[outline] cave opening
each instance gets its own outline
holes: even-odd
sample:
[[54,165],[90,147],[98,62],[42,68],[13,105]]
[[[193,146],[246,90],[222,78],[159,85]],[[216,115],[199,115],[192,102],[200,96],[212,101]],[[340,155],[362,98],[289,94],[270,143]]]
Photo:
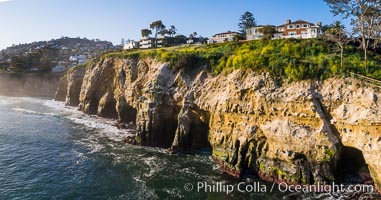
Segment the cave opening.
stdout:
[[102,118],[103,117],[109,118],[116,119],[118,115],[116,109],[116,103],[115,99],[111,99],[111,100],[106,102],[103,109],[99,114]]
[[196,149],[200,149],[211,150],[212,148],[210,143],[208,139],[209,127],[209,114],[204,114],[207,113],[203,111],[203,114],[206,116],[207,120],[203,121],[199,119],[198,119],[194,121],[190,125],[191,129],[190,130],[190,135],[189,142],[190,140],[189,148]]
[[94,98],[91,98],[88,104],[89,104],[89,107],[87,111],[85,111],[86,113],[91,114],[97,114],[97,112],[99,104],[99,100],[97,98],[93,97]]
[[372,178],[371,178],[367,163],[366,162],[363,155],[362,151],[356,148],[352,147],[343,146],[340,159],[338,163],[338,175],[341,182],[345,183],[349,183],[353,184],[354,183],[358,184],[371,183],[373,182]]
[[120,122],[125,123],[131,123],[136,124],[137,111],[138,110],[129,105],[124,105],[122,109],[120,111],[120,115],[119,113],[120,118]]
[[150,129],[154,131],[153,132],[151,136],[151,140],[152,146],[167,148],[171,147],[173,141],[175,137],[177,127],[178,123],[177,117],[180,111],[180,108],[176,106],[160,105],[162,106],[158,106],[156,121],[154,117],[153,121],[153,125]]

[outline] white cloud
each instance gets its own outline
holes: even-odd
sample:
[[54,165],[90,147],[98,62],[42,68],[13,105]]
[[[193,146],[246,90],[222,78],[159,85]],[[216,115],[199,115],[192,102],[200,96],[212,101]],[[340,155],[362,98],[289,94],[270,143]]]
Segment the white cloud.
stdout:
[[0,3],[5,2],[12,1],[10,0],[0,0]]

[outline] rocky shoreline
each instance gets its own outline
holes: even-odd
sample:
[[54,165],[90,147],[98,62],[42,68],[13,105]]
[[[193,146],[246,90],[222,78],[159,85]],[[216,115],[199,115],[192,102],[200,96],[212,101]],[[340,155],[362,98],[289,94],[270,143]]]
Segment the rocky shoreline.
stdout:
[[[236,70],[227,75],[221,74],[215,77],[202,67],[189,70],[174,70],[166,64],[152,59],[137,59],[103,58],[88,65],[71,69],[60,81],[55,100],[64,101],[69,106],[77,106],[85,113],[116,119],[123,124],[132,124],[136,131],[136,137],[126,139],[135,144],[168,148],[175,152],[193,149],[212,148],[212,158],[228,173],[235,176],[240,176],[245,173],[255,174],[266,180],[270,177],[275,181],[304,184],[314,184],[341,180],[349,172],[358,175],[361,168],[363,173],[369,173],[377,189],[381,190],[381,136],[378,132],[381,128],[381,93],[379,89],[366,85],[355,79],[349,78],[333,78],[322,82],[306,81],[279,84],[268,74]],[[349,158],[357,152],[364,159]]]

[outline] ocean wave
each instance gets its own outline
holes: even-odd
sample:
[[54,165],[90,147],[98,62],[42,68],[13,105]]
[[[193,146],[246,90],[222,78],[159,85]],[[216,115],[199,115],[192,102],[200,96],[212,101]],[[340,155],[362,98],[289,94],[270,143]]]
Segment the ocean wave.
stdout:
[[55,116],[58,114],[52,113],[38,112],[36,111],[25,109],[17,107],[16,108],[12,108],[11,110],[17,112],[28,114],[35,115],[44,115]]
[[84,114],[83,112],[78,110],[78,107],[65,106],[63,102],[59,102],[52,100],[44,101],[44,105],[61,112],[63,116],[76,124],[82,125],[90,129],[96,130],[98,137],[107,138],[112,141],[119,142],[123,141],[127,136],[131,136],[131,134],[128,130],[120,129],[116,128],[117,120],[104,118],[93,115]]

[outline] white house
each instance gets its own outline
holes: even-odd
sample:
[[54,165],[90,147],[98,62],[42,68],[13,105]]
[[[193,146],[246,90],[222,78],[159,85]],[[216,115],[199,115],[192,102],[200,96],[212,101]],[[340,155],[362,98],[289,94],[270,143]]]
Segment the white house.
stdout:
[[154,38],[144,37],[146,38],[143,38],[141,39],[139,44],[140,46],[140,48],[145,49],[152,48],[154,43]]
[[[316,38],[324,34],[322,30],[321,23],[322,22],[318,22],[317,25],[313,24],[313,23],[302,20],[298,20],[294,22],[288,19],[285,24],[274,27],[276,32],[273,36],[273,39],[295,38],[305,39],[312,38]],[[264,26],[260,26],[256,27],[252,27],[246,30],[246,40],[253,40],[260,39],[264,36],[257,30],[259,30]]]
[[130,40],[132,41],[129,41],[125,44],[123,48],[124,50],[137,49],[139,48],[140,43],[136,41]]
[[283,37],[281,38],[297,38],[304,39],[315,38],[323,34],[322,28],[321,26],[321,22],[317,22],[317,24],[316,25],[310,22],[309,22],[302,20],[298,20],[294,22],[292,22],[289,18],[284,25],[278,26],[278,31],[283,33]]
[[213,36],[212,39],[208,40],[208,43],[219,43],[230,42],[234,40],[234,37],[240,35],[240,33],[232,31],[227,31],[229,32],[218,33]]
[[69,57],[69,61],[74,62],[76,62],[78,64],[82,64],[87,62],[88,61],[88,57],[86,55],[80,54],[82,55],[77,55],[71,56]]
[[77,56],[75,54],[74,56],[70,56],[69,59],[70,62],[77,62],[78,60]]
[[256,26],[258,27],[253,27],[246,29],[246,40],[251,40],[262,39],[263,37],[263,32],[262,34],[261,29],[264,27],[262,26]]
[[189,44],[199,44],[199,45],[203,43],[201,42],[205,39],[202,37],[189,37],[188,39],[187,37],[186,43]]

